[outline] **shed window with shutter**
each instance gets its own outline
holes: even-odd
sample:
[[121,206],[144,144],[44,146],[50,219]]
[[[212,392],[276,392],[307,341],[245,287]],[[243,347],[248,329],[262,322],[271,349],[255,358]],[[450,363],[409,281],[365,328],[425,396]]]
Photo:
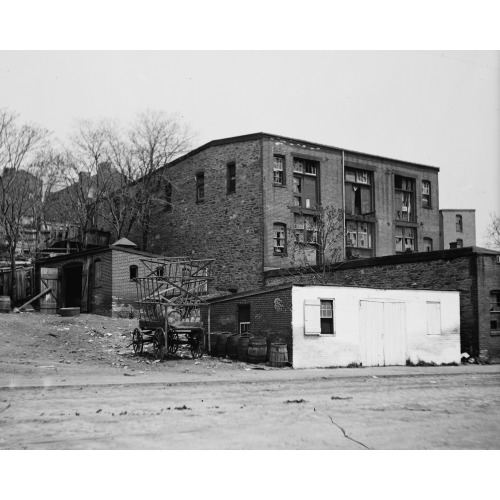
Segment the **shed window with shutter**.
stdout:
[[440,302],[435,302],[428,301],[426,304],[427,328],[427,335],[441,335],[441,307]]
[[334,324],[334,299],[320,299],[318,300],[308,300],[304,302],[304,335],[334,335],[335,331]]

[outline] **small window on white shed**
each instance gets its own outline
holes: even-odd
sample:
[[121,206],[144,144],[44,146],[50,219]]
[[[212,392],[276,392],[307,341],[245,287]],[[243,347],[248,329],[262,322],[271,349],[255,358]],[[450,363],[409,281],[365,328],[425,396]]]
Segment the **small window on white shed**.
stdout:
[[334,335],[334,300],[330,299],[328,300],[313,300],[304,302],[304,335]]
[[440,302],[426,302],[427,331],[427,335],[441,335],[441,311]]

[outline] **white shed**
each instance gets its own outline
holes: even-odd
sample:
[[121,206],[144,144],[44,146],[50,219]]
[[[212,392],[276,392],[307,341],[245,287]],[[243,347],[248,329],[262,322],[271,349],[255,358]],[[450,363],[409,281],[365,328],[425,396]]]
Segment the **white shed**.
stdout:
[[361,288],[325,285],[321,286],[292,286],[292,326],[293,368],[302,368],[345,366],[358,363],[367,366],[404,365],[409,361],[414,363],[421,362],[438,364],[460,362],[460,326],[459,291],[402,290]]

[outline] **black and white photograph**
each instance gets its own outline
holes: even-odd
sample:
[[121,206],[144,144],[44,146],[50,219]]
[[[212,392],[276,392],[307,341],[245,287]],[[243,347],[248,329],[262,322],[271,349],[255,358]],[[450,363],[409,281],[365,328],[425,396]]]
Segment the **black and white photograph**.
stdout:
[[[157,495],[224,496],[369,494],[390,466],[402,480],[398,488],[381,481],[390,498],[427,495],[424,485],[436,478],[444,496],[473,495],[484,481],[491,494],[500,439],[500,52],[488,35],[494,20],[485,18],[477,46],[469,36],[448,44],[439,27],[447,11],[438,8],[436,23],[424,13],[401,12],[391,22],[369,4],[339,10],[316,2],[281,4],[219,2],[170,8],[148,0],[144,5],[112,2],[82,4],[67,10],[63,2],[49,2],[51,17],[36,2],[10,8],[20,31],[0,49],[0,458],[18,482],[43,481],[42,498]],[[405,41],[403,17],[412,35],[424,21],[437,39]],[[482,17],[458,7],[459,22]],[[347,479],[347,486],[335,486],[335,471]],[[410,481],[412,462],[424,479]],[[460,30],[458,24],[448,31],[453,39]]]

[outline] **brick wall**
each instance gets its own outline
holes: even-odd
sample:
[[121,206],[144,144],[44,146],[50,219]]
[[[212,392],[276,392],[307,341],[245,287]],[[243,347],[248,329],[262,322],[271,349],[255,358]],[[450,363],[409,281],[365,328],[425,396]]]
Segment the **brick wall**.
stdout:
[[[171,180],[173,209],[170,213],[165,207],[156,209],[148,251],[169,256],[187,256],[195,258],[215,258],[215,280],[211,286],[224,291],[229,287],[236,287],[240,290],[255,288],[262,285],[262,243],[263,239],[262,204],[261,147],[259,139],[209,147],[167,168],[164,173]],[[234,161],[236,165],[236,192],[227,194],[227,164]],[[196,202],[196,176],[197,172],[204,172],[205,194],[203,202]],[[138,234],[131,234],[130,239],[139,241]]]
[[[327,283],[377,288],[447,290],[456,290],[460,292],[461,350],[475,356],[482,354],[481,359],[491,361],[499,355],[499,338],[489,335],[489,292],[493,289],[500,289],[500,265],[494,264],[496,255],[480,255],[468,249],[387,257],[342,263],[339,268],[326,274]],[[265,274],[266,287],[288,282],[317,283],[313,274],[290,276],[278,271],[270,271]]]
[[211,332],[224,331],[230,331],[236,333],[238,329],[238,305],[250,305],[250,330],[253,336],[267,337],[269,344],[275,342],[287,342],[289,361],[292,362],[292,337],[291,288],[244,297],[238,297],[210,305],[210,328]]

